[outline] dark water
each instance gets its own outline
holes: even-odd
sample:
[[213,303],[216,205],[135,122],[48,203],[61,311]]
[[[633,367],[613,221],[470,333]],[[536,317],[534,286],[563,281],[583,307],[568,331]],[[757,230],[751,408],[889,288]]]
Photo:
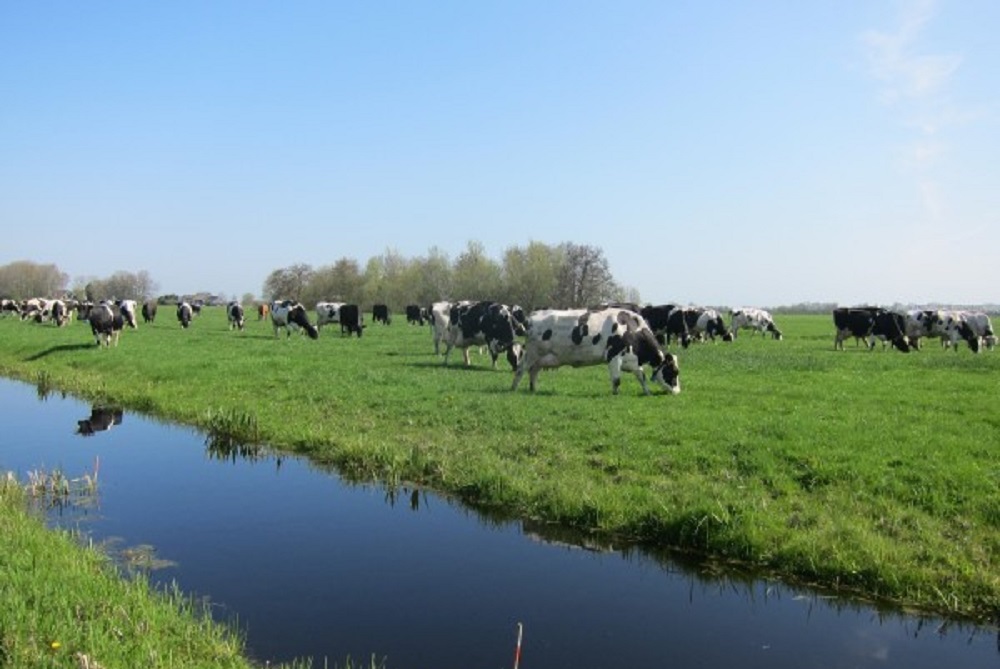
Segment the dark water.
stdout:
[[443,498],[420,492],[351,485],[296,458],[219,459],[208,454],[204,436],[185,428],[157,423],[132,413],[91,416],[90,405],[53,395],[40,402],[34,387],[0,379],[3,422],[0,467],[24,478],[29,470],[59,468],[72,478],[93,471],[99,458],[99,491],[95,506],[55,512],[53,521],[79,525],[98,541],[116,537],[116,547],[154,546],[155,557],[174,564],[150,572],[154,581],[176,581],[185,591],[210,598],[217,618],[239,622],[255,659],[277,661],[312,655],[318,667],[352,658],[386,657],[388,669],[512,667],[518,623],[523,623],[522,668],[652,667],[881,668],[1000,667],[997,630],[887,614],[770,583],[707,575],[639,552],[597,552],[547,540],[525,524],[487,520]]

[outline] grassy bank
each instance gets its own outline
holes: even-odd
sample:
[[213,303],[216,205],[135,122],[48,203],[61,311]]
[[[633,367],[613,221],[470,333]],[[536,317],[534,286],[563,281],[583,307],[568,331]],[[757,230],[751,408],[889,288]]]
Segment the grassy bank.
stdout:
[[0,373],[207,428],[237,430],[278,447],[338,465],[352,477],[420,482],[480,506],[658,545],[667,545],[784,574],[793,579],[953,615],[993,620],[1000,611],[1000,425],[995,405],[1000,382],[1000,353],[944,352],[935,343],[918,353],[834,351],[830,317],[780,317],[785,342],[743,336],[732,345],[700,345],[680,352],[682,395],[642,397],[634,379],[623,379],[622,395],[613,397],[603,368],[563,369],[540,376],[538,393],[510,392],[510,371],[490,369],[486,358],[473,354],[472,368],[442,367],[426,328],[405,325],[369,326],[362,338],[343,338],[330,329],[314,342],[299,336],[274,340],[269,324],[251,321],[246,332],[228,332],[221,309],[209,309],[185,332],[164,311],[160,323],[124,333],[117,349],[99,350],[82,323],[61,329],[0,319]]
[[252,665],[243,658],[243,640],[231,629],[213,623],[207,612],[179,593],[153,591],[145,578],[122,578],[103,554],[95,550],[81,549],[67,533],[47,530],[39,519],[25,512],[24,492],[18,483],[0,477],[0,602],[0,666],[13,668],[76,667],[201,667],[249,669]]

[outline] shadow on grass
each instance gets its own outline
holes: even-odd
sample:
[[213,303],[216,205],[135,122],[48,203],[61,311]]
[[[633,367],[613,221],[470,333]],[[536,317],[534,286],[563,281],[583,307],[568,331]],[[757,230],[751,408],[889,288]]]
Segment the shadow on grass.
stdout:
[[96,345],[92,342],[88,343],[74,344],[67,344],[51,347],[26,358],[24,362],[30,362],[39,360],[53,354],[64,352],[78,351],[83,350],[95,349]]

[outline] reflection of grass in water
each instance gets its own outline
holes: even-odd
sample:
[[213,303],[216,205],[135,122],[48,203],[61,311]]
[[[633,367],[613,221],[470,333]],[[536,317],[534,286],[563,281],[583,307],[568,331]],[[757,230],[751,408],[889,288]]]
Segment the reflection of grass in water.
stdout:
[[267,455],[269,451],[260,444],[260,435],[255,415],[235,409],[212,410],[207,413],[206,446],[209,456],[221,460],[229,460],[244,459],[254,461],[261,459]]
[[101,543],[102,550],[121,566],[132,571],[148,572],[177,566],[177,562],[156,556],[156,548],[150,544],[140,544],[132,546],[123,546],[123,539],[119,537],[110,537]]

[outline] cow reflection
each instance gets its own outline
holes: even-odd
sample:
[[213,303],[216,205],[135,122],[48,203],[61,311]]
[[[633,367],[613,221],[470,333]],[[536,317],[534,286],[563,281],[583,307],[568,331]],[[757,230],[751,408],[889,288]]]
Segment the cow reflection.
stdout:
[[121,425],[123,418],[123,412],[122,408],[112,407],[93,406],[91,410],[91,414],[89,418],[78,421],[77,434],[87,437],[108,430],[115,425]]

